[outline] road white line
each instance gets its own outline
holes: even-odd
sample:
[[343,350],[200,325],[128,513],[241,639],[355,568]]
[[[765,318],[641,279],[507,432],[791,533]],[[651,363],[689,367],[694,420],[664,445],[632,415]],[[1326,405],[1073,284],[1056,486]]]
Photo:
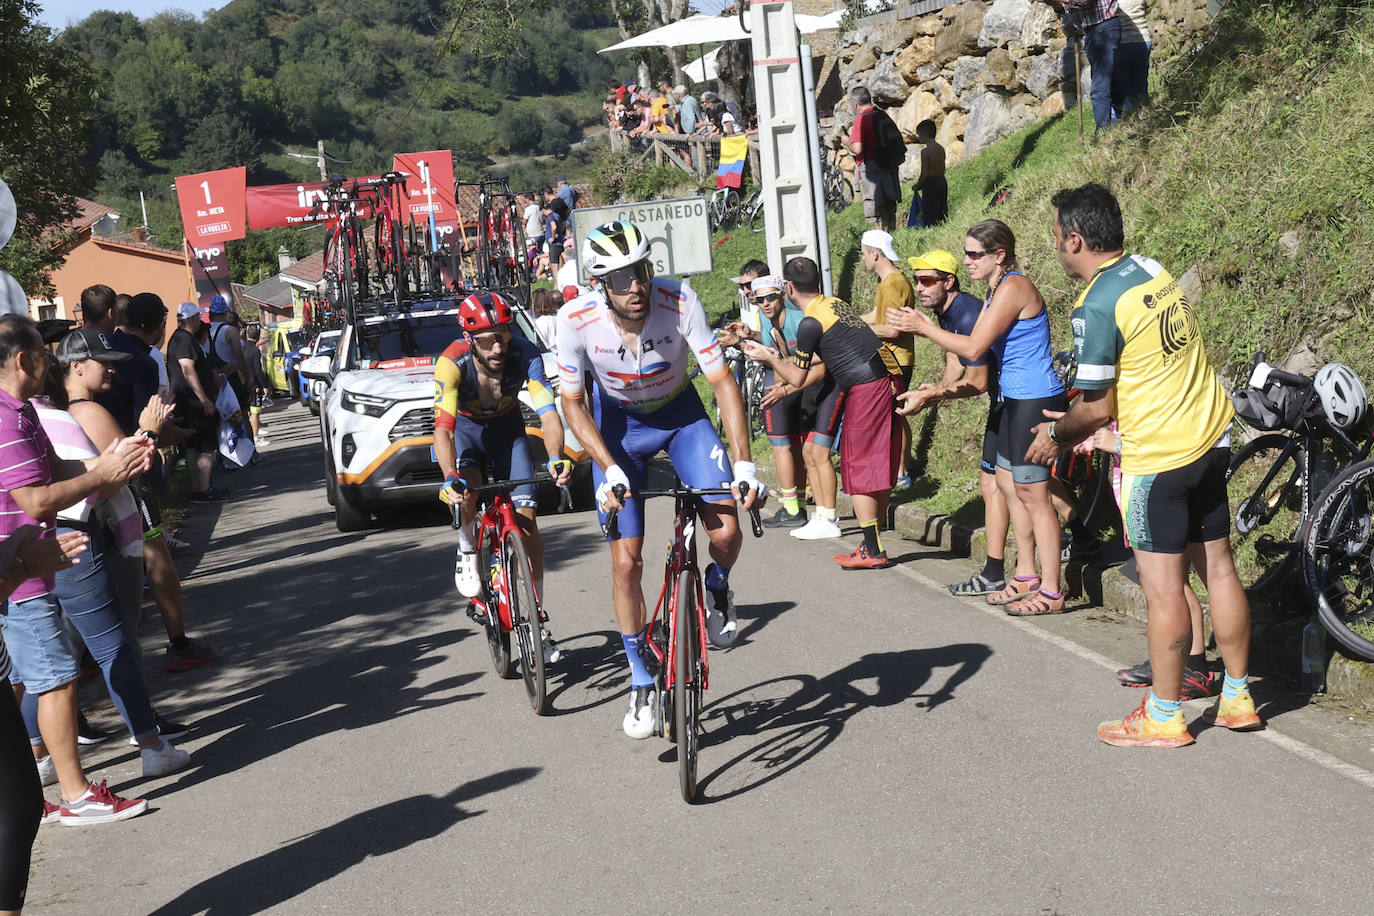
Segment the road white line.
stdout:
[[[1374,773],[1364,768],[1275,730],[1272,724],[1266,723],[1265,729],[1252,733],[1254,737],[1267,741],[1314,764],[1358,783],[1367,788],[1374,789]],[[969,602],[965,607],[974,607],[988,615],[1114,673],[1124,666],[1119,662],[1027,621],[1008,616],[1000,607],[988,605],[984,602]],[[938,592],[948,595],[948,587],[907,564],[898,564],[894,570]],[[1191,710],[1200,711],[1212,706],[1210,700],[1194,700],[1186,704]]]

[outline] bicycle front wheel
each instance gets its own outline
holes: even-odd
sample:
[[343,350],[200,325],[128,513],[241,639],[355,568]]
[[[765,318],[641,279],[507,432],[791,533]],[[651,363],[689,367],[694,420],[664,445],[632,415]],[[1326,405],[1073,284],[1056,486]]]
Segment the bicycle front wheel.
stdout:
[[1338,475],[1316,501],[1303,545],[1304,574],[1317,602],[1319,619],[1344,650],[1368,660],[1374,660],[1374,568],[1371,564],[1371,520],[1374,516],[1374,460],[1367,460],[1351,466]]
[[[509,679],[515,676],[511,647],[510,633],[502,629],[499,611],[499,606],[506,587],[503,582],[506,572],[498,567],[497,574],[484,583],[483,589],[488,611],[486,626],[488,647],[495,672],[501,679]],[[485,577],[491,568],[491,551],[497,543],[498,532],[493,528],[483,534],[483,546],[479,553],[479,569]]]
[[1244,445],[1233,454],[1226,476],[1233,531],[1232,543],[1237,573],[1248,592],[1261,592],[1281,582],[1298,556],[1297,542],[1304,518],[1303,477],[1307,457],[1298,440],[1278,433],[1260,436]]
[[691,803],[695,799],[697,784],[697,764],[700,712],[702,692],[702,662],[695,575],[687,570],[679,574],[676,586],[674,648],[675,659],[673,696],[675,736],[677,740],[680,788],[684,801]]
[[533,573],[523,541],[518,532],[508,530],[503,545],[503,560],[510,600],[512,627],[519,653],[522,676],[531,707],[538,716],[548,713],[546,676],[544,663],[542,629],[533,584]]

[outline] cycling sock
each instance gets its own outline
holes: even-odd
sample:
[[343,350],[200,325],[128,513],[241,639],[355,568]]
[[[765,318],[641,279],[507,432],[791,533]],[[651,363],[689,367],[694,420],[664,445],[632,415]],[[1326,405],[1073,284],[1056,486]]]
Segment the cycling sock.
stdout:
[[794,515],[800,513],[800,507],[796,487],[789,489],[784,489],[780,491],[780,499],[782,507],[790,514]]
[[1227,671],[1224,678],[1222,688],[1222,697],[1228,700],[1233,700],[1248,689],[1248,674],[1235,678]]
[[465,553],[475,552],[476,548],[473,537],[474,536],[473,525],[469,523],[467,524],[460,524],[457,529],[458,543],[459,550]]
[[825,521],[834,522],[836,519],[836,509],[832,507],[829,508],[817,506],[816,513],[818,517]]
[[860,526],[865,548],[870,556],[875,556],[883,554],[883,548],[879,532],[877,519],[873,519],[866,522],[861,522]]
[[631,688],[653,685],[654,680],[645,663],[643,656],[647,628],[634,635],[622,634],[623,645],[631,671]]
[[1207,664],[1205,652],[1191,655],[1187,656],[1186,667],[1196,671],[1207,671]]
[[706,571],[705,580],[705,587],[714,591],[728,589],[729,568],[723,566],[716,562],[712,562]]
[[1151,719],[1157,722],[1169,721],[1181,708],[1181,700],[1172,701],[1159,699],[1151,689],[1147,702],[1147,709]]
[[983,577],[993,582],[1005,580],[1005,562],[1004,558],[994,558],[990,556],[986,560],[985,565],[981,573]]

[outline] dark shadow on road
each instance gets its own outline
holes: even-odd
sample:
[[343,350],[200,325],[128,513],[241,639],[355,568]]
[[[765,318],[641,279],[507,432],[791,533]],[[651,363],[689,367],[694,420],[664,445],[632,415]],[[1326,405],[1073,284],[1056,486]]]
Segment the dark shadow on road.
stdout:
[[553,716],[574,714],[605,705],[619,698],[628,685],[628,668],[623,659],[622,643],[618,634],[612,630],[582,634],[558,641],[564,656],[550,669],[555,684],[548,694]]
[[[727,800],[755,789],[804,764],[835,740],[852,717],[868,708],[899,705],[916,699],[911,708],[929,711],[955,698],[955,689],[976,674],[993,653],[986,644],[965,643],[933,648],[867,654],[854,663],[821,678],[804,674],[768,680],[729,695],[708,705],[703,712],[702,750],[727,748],[739,742],[748,746],[700,780],[698,802],[706,804]],[[926,693],[920,692],[942,668],[954,668],[947,678]],[[876,688],[869,692],[860,682],[876,680]]]
[[464,809],[463,804],[527,781],[541,771],[535,766],[508,769],[461,785],[442,796],[416,795],[361,812],[324,829],[293,840],[275,850],[231,868],[191,888],[153,912],[162,916],[185,914],[243,914],[263,912],[292,899],[329,880],[369,858],[385,856],[442,834],[461,821],[486,812]]
[[793,601],[774,601],[765,603],[738,605],[736,610],[740,629],[738,637],[732,648],[749,644],[756,635],[784,612],[798,605]]

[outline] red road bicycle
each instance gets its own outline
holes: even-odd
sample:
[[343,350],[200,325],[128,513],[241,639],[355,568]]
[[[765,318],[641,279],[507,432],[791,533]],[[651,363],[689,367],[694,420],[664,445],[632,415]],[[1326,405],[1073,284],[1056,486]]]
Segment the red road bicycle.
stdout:
[[[501,481],[467,488],[480,495],[491,497],[482,501],[482,510],[477,519],[477,546],[480,570],[484,571],[482,595],[471,600],[467,615],[485,628],[493,666],[498,676],[506,680],[515,677],[516,659],[511,650],[513,633],[521,672],[532,709],[540,716],[549,713],[544,652],[545,648],[547,616],[534,589],[532,569],[509,493],[522,485],[548,483],[548,476]],[[565,486],[562,490],[563,508],[570,507],[570,492]],[[452,524],[457,528],[459,515],[455,507]]]
[[[663,586],[649,624],[646,647],[652,656],[659,705],[657,719],[660,734],[677,744],[680,791],[685,802],[692,803],[696,796],[702,694],[707,687],[709,674],[703,581],[698,564],[695,540],[696,508],[700,497],[732,495],[730,488],[686,489],[677,479],[671,489],[635,491],[636,498],[671,497],[675,500],[674,534],[666,555]],[[763,529],[757,507],[749,510],[754,537],[762,537]],[[607,534],[615,537],[617,510],[611,510],[606,521]],[[623,499],[626,489],[618,485],[614,491],[618,499]]]

